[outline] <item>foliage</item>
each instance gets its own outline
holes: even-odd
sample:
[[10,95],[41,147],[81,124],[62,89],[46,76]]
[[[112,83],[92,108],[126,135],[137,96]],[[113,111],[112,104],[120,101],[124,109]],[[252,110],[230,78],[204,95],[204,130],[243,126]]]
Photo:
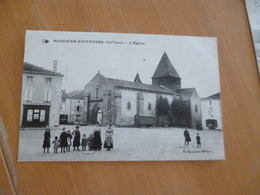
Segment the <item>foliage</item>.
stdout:
[[177,119],[177,122],[179,126],[182,122],[180,121],[185,121],[186,124],[186,120],[189,114],[189,108],[185,102],[179,99],[178,99],[173,100],[170,107],[172,115],[173,116]]
[[162,121],[161,122],[163,125],[164,121],[163,123],[164,116],[168,116],[169,114],[170,109],[169,102],[167,98],[163,98],[162,96],[159,96],[159,98],[157,98],[156,105],[156,115],[158,119],[158,123],[161,123],[159,122],[161,117]]
[[135,78],[134,81],[135,82],[142,83],[142,82],[138,73],[137,73]]

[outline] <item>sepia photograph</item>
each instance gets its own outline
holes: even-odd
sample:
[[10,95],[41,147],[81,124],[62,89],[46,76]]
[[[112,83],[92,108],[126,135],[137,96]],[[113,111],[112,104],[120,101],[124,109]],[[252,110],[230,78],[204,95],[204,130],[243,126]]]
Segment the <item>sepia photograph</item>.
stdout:
[[168,161],[214,160],[225,160],[222,119],[217,39],[213,37],[201,37],[166,35],[114,33],[79,32],[39,31],[26,30],[23,70],[21,99],[18,162],[43,161],[53,161],[57,162],[68,161]]

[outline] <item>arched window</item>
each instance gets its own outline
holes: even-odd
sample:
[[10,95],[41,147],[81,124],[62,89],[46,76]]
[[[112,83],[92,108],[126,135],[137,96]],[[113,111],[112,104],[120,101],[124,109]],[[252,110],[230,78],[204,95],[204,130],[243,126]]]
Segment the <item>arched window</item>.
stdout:
[[209,105],[212,105],[212,101],[210,99],[209,101]]
[[196,114],[198,111],[198,107],[199,106],[195,105],[195,110]]
[[151,103],[148,103],[148,110],[152,110],[152,106]]
[[129,102],[127,102],[127,109],[130,110],[131,108],[131,103]]
[[99,97],[99,88],[97,86],[96,91],[96,99],[100,98]]

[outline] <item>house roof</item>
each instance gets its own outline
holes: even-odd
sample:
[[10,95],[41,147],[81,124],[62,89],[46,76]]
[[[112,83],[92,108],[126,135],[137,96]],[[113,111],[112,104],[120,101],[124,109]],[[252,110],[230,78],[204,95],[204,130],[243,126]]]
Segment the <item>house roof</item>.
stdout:
[[63,99],[71,99],[71,98],[64,90],[60,90],[62,91],[62,96],[61,94],[62,98]]
[[137,82],[134,82],[122,80],[110,78],[106,78],[117,87],[122,88],[133,89],[147,91],[161,93],[174,94],[174,92],[172,90],[158,86],[146,84],[141,83]]
[[188,101],[191,97],[193,93],[196,89],[194,88],[183,88],[181,89],[177,89],[176,92],[177,93],[179,94],[183,101]]
[[210,96],[203,98],[200,99],[205,100],[210,100],[208,99],[215,100],[213,99],[218,100],[220,99],[220,93],[215,93],[217,94],[214,94]]
[[39,67],[35,65],[31,64],[27,62],[24,62],[23,72],[25,73],[36,74],[44,75],[57,76],[63,76],[61,77],[65,76],[61,74],[53,71],[47,70],[41,67]]
[[153,76],[151,77],[154,78],[167,77],[171,77],[180,78],[180,77],[177,72],[173,66],[166,53],[165,51],[155,71]]
[[75,90],[71,92],[68,93],[68,94],[71,98],[72,99],[84,99],[85,96],[87,96],[87,94],[85,90],[83,89],[79,90]]

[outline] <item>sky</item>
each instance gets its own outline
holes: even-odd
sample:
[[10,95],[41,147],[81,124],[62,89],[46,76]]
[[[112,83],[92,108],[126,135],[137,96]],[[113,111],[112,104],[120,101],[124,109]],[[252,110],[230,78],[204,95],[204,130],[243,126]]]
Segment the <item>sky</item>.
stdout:
[[110,33],[76,32],[40,31],[26,31],[24,61],[48,70],[53,70],[53,61],[57,60],[57,72],[64,74],[62,89],[66,89],[67,92],[83,88],[99,71],[104,77],[133,81],[137,73],[139,74],[142,82],[147,84],[151,84],[153,75],[160,60],[164,52],[166,52],[171,62],[181,78],[182,88],[191,88],[195,87],[198,93],[201,98],[220,92],[218,59],[217,48],[217,39],[212,37],[196,37],[184,36],[162,35],[134,34]]

